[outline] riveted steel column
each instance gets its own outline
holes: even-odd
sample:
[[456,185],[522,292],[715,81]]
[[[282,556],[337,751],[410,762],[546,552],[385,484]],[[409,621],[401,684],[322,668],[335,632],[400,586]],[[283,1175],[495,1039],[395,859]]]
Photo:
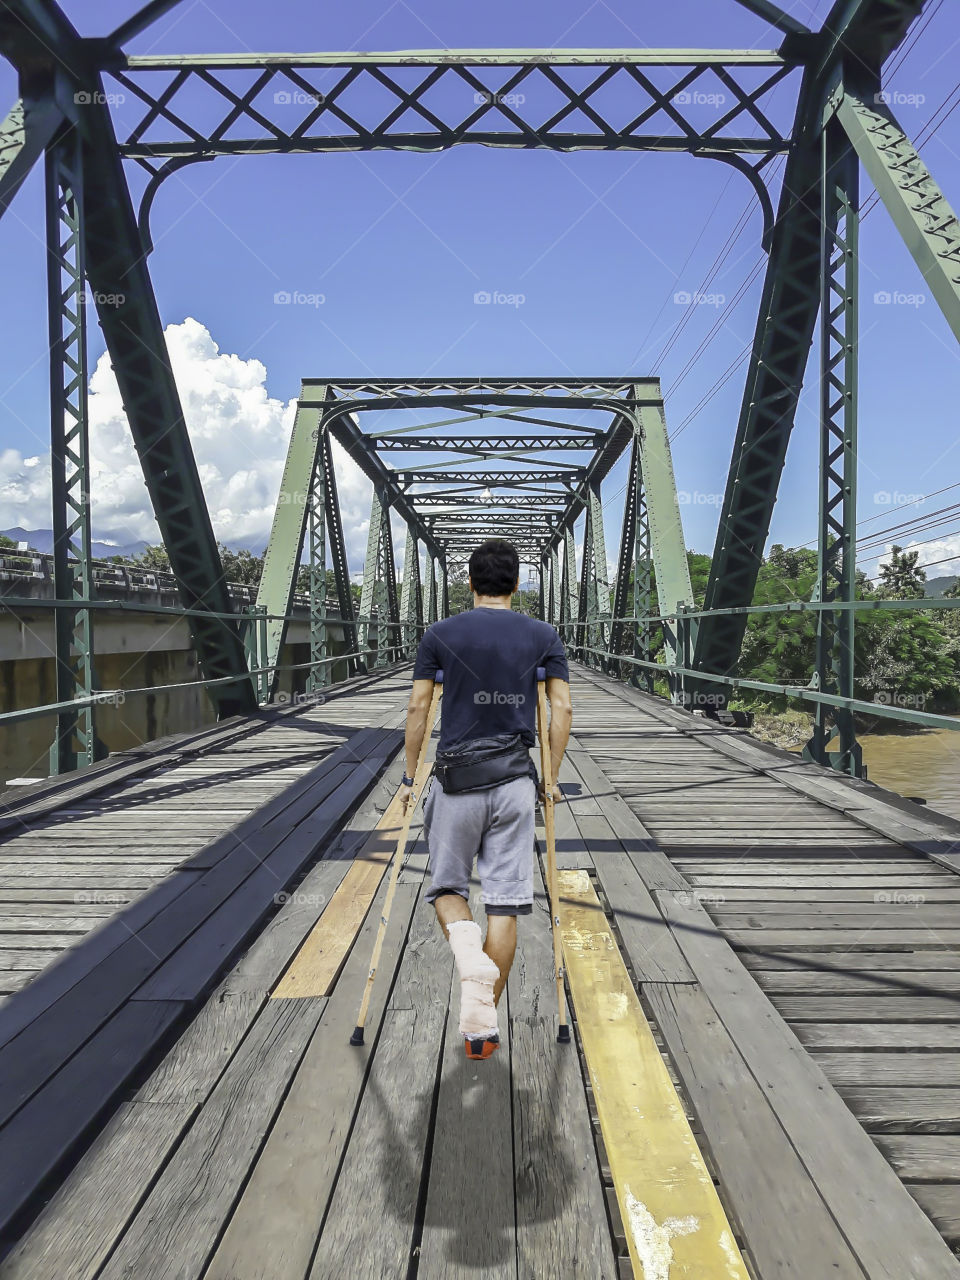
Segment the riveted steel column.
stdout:
[[395,607],[395,576],[393,570],[392,538],[390,525],[389,496],[385,490],[375,487],[372,501],[360,604],[361,646],[369,650],[373,625],[371,618],[376,610],[376,627],[377,649],[372,666],[381,667],[390,661],[392,647],[397,638],[391,634],[391,623],[398,621]]
[[449,576],[447,564],[445,558],[441,557],[439,561],[440,577],[438,588],[439,597],[438,606],[441,618],[445,618],[450,616],[449,596]]
[[[857,390],[859,172],[857,157],[838,120],[828,120],[822,134],[821,251],[820,493],[819,512],[818,584],[820,601],[853,601],[855,593]],[[820,610],[817,615],[816,680],[822,692],[854,697],[854,610]],[[863,775],[862,754],[856,738],[853,714],[849,710],[816,705],[813,734],[804,751],[807,758],[854,776]]]
[[574,646],[576,638],[574,625],[579,618],[579,601],[577,590],[576,548],[574,530],[568,526],[564,531],[563,583],[560,598],[560,633],[565,645],[569,647]]
[[427,552],[427,579],[424,592],[424,607],[425,622],[428,627],[437,621],[437,595],[436,572],[436,559],[434,554]]
[[325,513],[326,500],[323,468],[316,458],[312,474],[308,496],[308,576],[310,627],[310,666],[306,686],[308,692],[314,693],[332,682],[331,663],[323,661],[329,657],[327,614],[327,587]]
[[[635,657],[649,661],[651,657],[651,627],[649,621],[652,591],[652,573],[649,528],[643,484],[641,435],[638,426],[632,448],[629,475],[625,498],[623,521],[615,592],[614,617],[620,620],[613,623],[611,649],[614,654],[630,653]],[[637,687],[653,689],[653,673],[648,669],[628,664],[618,664],[628,669],[622,673]]]
[[[329,428],[321,422],[319,462],[322,467],[325,502],[325,521],[335,579],[342,630],[348,653],[355,654],[359,648],[359,639],[350,581],[350,576],[339,504]],[[368,668],[363,654],[348,660],[350,675],[365,674]]]
[[[267,651],[260,656],[269,669],[272,684],[286,638],[308,518],[316,518],[314,484],[322,504],[324,489],[322,469],[319,462],[321,410],[317,405],[303,405],[298,402],[257,593],[256,605],[267,615]],[[318,400],[327,394],[323,387]]]
[[[585,525],[577,636],[577,646],[606,650],[609,644],[610,593],[608,581],[601,497],[599,484],[589,484],[587,491],[587,508]],[[594,665],[603,665],[595,655],[583,654],[584,659]]]
[[419,541],[412,527],[408,524],[406,537],[400,610],[403,625],[402,638],[404,656],[410,659],[415,653],[423,619],[420,573],[419,550]]
[[549,570],[548,587],[548,621],[556,627],[559,621],[560,587],[559,564],[559,556],[557,546],[553,545],[548,553]]
[[[640,405],[637,410],[642,434],[641,472],[649,531],[650,553],[655,571],[659,612],[666,615],[674,613],[679,607],[693,606],[693,595],[671,452],[662,405]],[[678,666],[680,644],[676,626],[666,622],[663,626],[665,657],[669,664]],[[697,633],[697,620],[689,620],[689,631],[695,644]]]
[[[79,601],[92,598],[93,590],[90,518],[85,279],[82,178],[80,140],[76,129],[68,129],[46,152],[46,226],[47,238],[54,582],[55,599]],[[55,610],[56,701],[61,702],[92,698],[94,688],[92,612],[86,607],[65,607]],[[107,753],[96,737],[93,703],[89,702],[57,713],[55,738],[50,755],[50,773],[57,774],[90,764]]]

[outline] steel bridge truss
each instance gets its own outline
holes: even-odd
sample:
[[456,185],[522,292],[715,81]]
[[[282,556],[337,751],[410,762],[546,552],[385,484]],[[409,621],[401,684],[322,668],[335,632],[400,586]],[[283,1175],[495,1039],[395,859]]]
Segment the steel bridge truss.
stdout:
[[[380,658],[445,609],[449,573],[462,568],[479,510],[470,495],[478,485],[491,496],[485,512],[514,518],[525,556],[540,557],[543,611],[584,648],[607,648],[609,660],[650,653],[650,633],[643,619],[654,588],[643,566],[656,565],[658,606],[667,618],[668,650],[685,658],[684,700],[699,692],[698,675],[735,676],[746,619],[762,557],[818,315],[822,316],[820,599],[846,605],[853,589],[856,410],[856,167],[863,166],[955,334],[960,338],[960,221],[896,120],[882,91],[883,64],[900,46],[925,0],[836,0],[819,31],[811,31],[770,0],[738,0],[784,35],[777,50],[497,50],[129,57],[123,47],[178,1],[152,0],[107,37],[83,38],[53,0],[2,0],[0,51],[19,71],[20,97],[0,123],[0,216],[37,160],[46,155],[54,514],[58,599],[68,602],[56,627],[58,687],[59,710],[52,767],[65,768],[98,754],[89,706],[95,695],[87,593],[92,589],[85,406],[85,334],[78,290],[89,285],[159,525],[190,621],[201,673],[221,715],[251,711],[266,685],[260,667],[273,668],[304,536],[309,539],[312,661],[325,657],[326,549],[354,671],[364,667],[371,615],[394,631]],[[427,478],[415,459],[426,433],[360,442],[355,420],[361,385],[309,386],[313,400],[302,400],[274,528],[256,623],[234,618],[146,264],[151,207],[162,180],[181,166],[226,155],[391,150],[434,152],[465,143],[524,149],[677,152],[730,163],[750,182],[762,209],[767,266],[705,603],[699,620],[682,617],[690,579],[671,549],[661,573],[657,554],[674,544],[679,520],[650,504],[654,489],[672,490],[672,470],[656,424],[623,427],[638,432],[611,619],[604,587],[603,517],[590,468],[610,445],[581,424],[567,428],[567,449],[553,445],[554,421],[536,418],[541,392],[513,399],[492,433],[465,443],[447,430],[443,442],[459,464]],[[359,620],[353,605],[329,439],[353,453],[374,484],[376,505]],[[846,695],[851,686],[852,612],[836,609],[820,616],[814,685]],[[818,714],[809,755],[849,772],[860,768],[851,722],[840,711]],[[396,592],[388,513],[395,512],[428,555],[424,583]],[[395,408],[423,403],[422,386],[379,384]],[[585,513],[587,575],[577,568],[571,516]],[[797,92],[794,119],[783,122],[772,96],[786,84]],[[313,433],[331,400],[354,396],[353,410]],[[421,485],[447,484],[443,512],[425,510]],[[376,449],[414,456],[396,472],[380,462]],[[556,457],[524,474],[515,459],[543,453]],[[778,154],[787,157],[777,191],[768,175]],[[139,173],[135,205],[124,164]],[[560,499],[544,504],[538,485]]]
[[[411,653],[422,628],[448,612],[450,576],[462,573],[472,551],[486,536],[507,537],[539,575],[543,614],[560,625],[568,642],[583,653],[609,644],[612,613],[600,485],[629,446],[632,491],[639,496],[643,533],[631,533],[618,566],[618,585],[656,579],[669,585],[671,606],[690,606],[692,599],[659,383],[654,379],[526,379],[303,382],[257,603],[269,618],[266,666],[275,669],[285,638],[286,620],[307,535],[309,580],[325,583],[325,546],[309,533],[321,511],[331,522],[331,441],[335,441],[370,480],[373,492],[360,605],[357,666],[371,658],[376,665]],[[350,576],[340,532],[330,539],[341,617],[356,626],[350,598]],[[325,613],[322,600],[311,611],[311,653],[326,653]],[[398,593],[391,511],[406,525],[403,579]],[[580,583],[577,587],[575,525],[585,515]],[[502,428],[532,421],[550,429],[531,436]],[[469,432],[492,417],[498,422],[499,436]],[[401,411],[402,425],[390,430],[379,425],[392,411]],[[585,416],[604,425],[587,429],[579,419]],[[360,424],[366,414],[376,419],[366,432]],[[559,581],[562,553],[568,579]],[[421,544],[427,557],[425,575],[420,564]],[[671,635],[670,658],[677,657]]]

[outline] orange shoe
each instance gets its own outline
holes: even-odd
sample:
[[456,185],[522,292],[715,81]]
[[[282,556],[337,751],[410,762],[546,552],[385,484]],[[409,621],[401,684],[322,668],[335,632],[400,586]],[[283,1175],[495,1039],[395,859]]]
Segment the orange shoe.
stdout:
[[500,1047],[499,1035],[486,1038],[465,1038],[466,1058],[473,1060],[484,1060],[490,1057]]

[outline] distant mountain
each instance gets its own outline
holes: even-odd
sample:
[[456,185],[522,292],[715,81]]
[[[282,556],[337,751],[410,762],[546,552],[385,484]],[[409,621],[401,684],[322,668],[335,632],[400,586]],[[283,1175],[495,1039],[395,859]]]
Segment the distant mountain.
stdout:
[[[126,541],[122,534],[109,541],[93,540],[92,549],[94,557],[104,559],[117,555],[131,557],[141,554],[148,544],[145,540]],[[18,526],[0,532],[15,542],[25,542],[40,553],[51,553],[53,548],[53,530],[26,530]]]
[[958,575],[952,575],[928,579],[925,586],[926,593],[929,597],[942,596],[944,592],[955,585],[958,581]]

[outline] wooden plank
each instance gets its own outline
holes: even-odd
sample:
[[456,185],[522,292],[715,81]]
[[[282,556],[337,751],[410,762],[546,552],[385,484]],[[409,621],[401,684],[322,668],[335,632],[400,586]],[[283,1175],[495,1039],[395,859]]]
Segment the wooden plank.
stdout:
[[841,1089],[842,1096],[865,1128],[872,1132],[885,1131],[927,1133],[960,1133],[960,1087],[895,1087],[855,1086]]
[[[394,795],[375,828],[358,851],[354,861],[332,895],[331,901],[272,994],[274,998],[297,998],[307,995],[328,995],[333,987],[395,853],[398,840],[404,825],[404,812],[398,796]],[[418,796],[426,780],[422,775],[417,786]]]
[[850,1086],[863,1085],[866,1080],[877,1086],[953,1086],[960,1077],[960,1053],[953,1051],[907,1050],[888,1052],[877,1050],[861,1052],[844,1050],[840,1051],[811,1051],[811,1057],[836,1088],[843,1089]]
[[318,1022],[324,1003],[321,999],[292,1002],[268,1002],[253,1027],[100,1274],[104,1280],[127,1280],[132,1275],[150,1275],[152,1280],[176,1280],[200,1275],[293,1075]]
[[[480,1065],[467,1059],[458,1025],[460,981],[454,968],[448,995],[449,1012],[442,1044],[432,1147],[428,1155],[427,1194],[418,1261],[424,1275],[468,1278],[481,1269],[486,1280],[517,1280],[516,1203],[512,1130],[507,1118],[511,1116],[511,1043],[507,1033],[506,1000],[500,1008],[501,1047],[492,1060]],[[393,1105],[395,1132],[427,1133],[434,1101],[431,1091],[421,1087],[418,1100],[421,1110],[412,1124],[399,1105],[404,1095],[391,1089],[387,1106]],[[427,1050],[422,1059],[424,1082],[436,1069]],[[416,1187],[419,1170],[414,1162],[408,1166],[411,1186]],[[319,1274],[333,1276],[329,1261]],[[474,893],[472,907],[476,917],[479,894]],[[377,1245],[375,1257],[388,1258]],[[323,1235],[332,1227],[328,1220]]]
[[934,950],[913,951],[909,950],[866,951],[852,948],[848,956],[834,952],[786,951],[770,956],[745,952],[738,957],[747,968],[791,972],[857,973],[897,971],[907,973],[920,973],[930,971],[960,971],[960,951]]
[[509,1005],[518,1280],[538,1280],[545,1276],[563,1276],[565,1280],[604,1280],[617,1276],[584,1085],[575,1044],[557,1044],[557,1018],[549,906],[536,865],[534,913],[519,920],[517,953],[505,993]]
[[0,1133],[0,1231],[5,1231],[75,1145],[109,1109],[119,1090],[126,1084],[148,1052],[161,1042],[183,1013],[184,1005],[174,1002],[143,1002],[125,1007],[104,1030],[75,1055],[69,1068],[56,1073],[46,1089],[20,1110]]
[[853,963],[844,971],[828,971],[821,969],[762,970],[752,969],[754,976],[768,995],[779,1004],[784,997],[838,996],[851,997],[860,995],[870,997],[886,995],[901,996],[935,997],[952,995],[955,1001],[960,994],[960,971],[939,969],[921,970],[876,969],[864,971],[857,961],[862,953],[854,953]]
[[755,1077],[762,1082],[771,1105],[868,1275],[896,1279],[909,1274],[912,1280],[940,1280],[960,1275],[960,1266],[865,1133],[812,1057],[805,1051],[701,909],[683,904],[673,892],[659,892],[656,896],[696,976]]
[[271,910],[282,900],[285,888],[304,864],[316,856],[342,824],[350,809],[374,781],[398,745],[396,740],[384,743],[364,760],[362,769],[345,763],[337,769],[338,784],[286,834],[281,824],[269,824],[250,849],[260,849],[266,841],[262,864],[203,921],[203,928],[197,931],[160,966],[136,993],[136,998],[199,998]]
[[634,1271],[638,1274],[746,1278],[748,1274],[679,1100],[618,951],[598,899],[585,872],[559,873],[560,909],[565,962],[572,999]]
[[[348,1044],[367,977],[370,954],[378,922],[368,918],[327,1005],[318,1028],[204,1277],[208,1280],[302,1280],[308,1270],[322,1219],[354,1120],[370,1058],[386,1006],[390,982],[410,929],[410,941],[403,958],[413,981],[430,982],[440,957],[433,909],[423,906],[410,926],[423,875],[404,871],[400,878],[366,1024],[368,1045],[358,1050]],[[271,1205],[270,1214],[263,1215],[263,1204]]]
[[874,1138],[878,1146],[901,1177],[918,1182],[946,1181],[960,1184],[960,1135],[942,1134],[881,1134]]
[[794,1029],[798,1039],[812,1050],[853,1049],[960,1049],[960,1024],[945,1024],[941,1022],[927,1022],[921,1023],[884,1021],[880,1022],[798,1022]]
[[[47,1011],[57,1034],[51,1034],[45,1019],[36,1019],[0,1051],[0,1115],[10,1116],[94,1030],[136,992],[143,999],[145,980],[172,955],[174,963],[163,969],[163,982],[155,984],[154,993],[184,989],[193,999],[213,981],[233,950],[262,917],[278,887],[284,886],[341,819],[344,811],[371,782],[366,770],[350,767],[350,775],[285,842],[281,828],[246,843],[191,884],[189,892],[166,907],[76,983]],[[213,922],[205,931],[197,928],[209,919]]]
[[760,1275],[805,1280],[812,1276],[863,1277],[864,1273],[822,1199],[816,1186],[782,1128],[765,1095],[699,986],[652,983],[643,985],[644,993],[708,1145],[725,1199],[742,1228],[745,1244]]
[[906,1182],[907,1189],[931,1218],[945,1237],[955,1248],[960,1236],[960,1187],[956,1183],[940,1184],[925,1184]]
[[725,935],[735,947],[765,950],[782,948],[788,950],[830,950],[848,952],[855,950],[888,950],[899,948],[908,951],[928,949],[937,950],[946,947],[956,948],[960,943],[960,929],[939,927],[935,930],[919,928],[885,928],[869,924],[854,927],[775,929],[771,928],[739,929],[724,928]]
[[[353,1273],[360,1257],[369,1276],[405,1275],[411,1258],[416,1212],[426,1154],[453,968],[452,954],[436,924],[433,909],[425,901],[418,907],[418,935],[423,945],[406,948],[370,1068],[370,1072],[310,1271],[311,1280],[338,1280]],[[343,1041],[337,1057],[363,1056]],[[451,1227],[457,1230],[464,1215],[462,1211]]]
[[841,995],[835,996],[813,995],[774,996],[766,982],[761,982],[761,986],[773,1000],[780,1014],[789,1022],[901,1023],[960,1022],[960,998],[947,995],[915,995],[887,992],[882,995]]
[[655,901],[638,874],[635,866],[624,852],[610,853],[598,860],[596,874],[619,930],[624,950],[630,961],[636,981],[693,982],[693,975]]

